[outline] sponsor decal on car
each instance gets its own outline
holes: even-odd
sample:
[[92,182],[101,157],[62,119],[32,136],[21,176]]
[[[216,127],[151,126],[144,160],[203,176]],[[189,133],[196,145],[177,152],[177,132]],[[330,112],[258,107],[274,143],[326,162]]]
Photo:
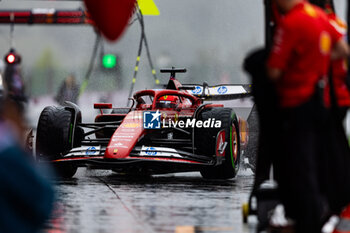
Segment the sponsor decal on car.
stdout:
[[246,94],[251,93],[245,89],[243,85],[220,85],[218,86],[210,86],[205,88],[205,90],[200,86],[196,86],[195,85],[194,90],[189,91],[194,95],[197,96],[197,97],[203,94],[204,94],[209,97],[212,96],[229,95],[240,94]]
[[141,124],[139,123],[124,123],[126,124],[122,124],[122,128],[137,128],[141,127]]
[[117,135],[114,137],[119,138],[133,138],[133,136],[131,135]]
[[120,135],[123,133],[119,133],[119,134],[113,136],[112,141],[113,142],[118,142],[122,141],[127,142],[131,142],[133,140],[134,136],[130,135]]
[[129,148],[122,143],[118,142],[119,143],[115,143],[114,146],[121,148]]
[[97,153],[97,151],[96,147],[92,146],[93,147],[88,147],[86,150],[85,154],[88,155],[93,155]]
[[148,155],[153,156],[157,155],[157,150],[156,149],[152,147],[148,147],[148,149],[147,147],[145,151],[147,152],[144,152]]
[[201,94],[202,92],[202,87],[198,86],[195,86],[195,89],[193,90],[192,91],[193,94]]
[[227,93],[228,89],[226,86],[220,86],[217,90],[218,94],[223,94]]
[[176,149],[172,148],[162,147],[157,147],[145,146],[143,145],[141,149],[140,156],[151,157],[171,157],[182,158],[182,156],[178,153]]
[[131,142],[133,140],[131,139],[130,139],[126,138],[128,139],[122,138],[120,139],[118,139],[118,141]]
[[161,114],[158,109],[157,111],[145,111],[143,114],[143,125],[144,129],[160,129],[161,127]]
[[125,119],[129,119],[127,120],[132,119],[130,120],[142,119],[143,116],[141,112],[133,112],[129,113]]
[[217,137],[216,148],[216,155],[219,156],[225,156],[225,151],[227,144],[227,142],[225,140],[225,130],[221,130],[218,135]]
[[95,156],[100,154],[101,148],[100,146],[82,146],[80,147],[73,148],[63,157],[80,157],[91,156]]
[[121,128],[120,133],[134,133],[135,132],[137,128]]

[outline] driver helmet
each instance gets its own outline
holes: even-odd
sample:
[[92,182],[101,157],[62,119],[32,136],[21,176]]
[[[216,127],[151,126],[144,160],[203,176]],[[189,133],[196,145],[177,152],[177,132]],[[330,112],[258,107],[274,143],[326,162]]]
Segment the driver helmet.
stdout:
[[159,108],[173,108],[177,107],[177,106],[179,102],[179,98],[178,96],[166,95],[161,97],[157,100],[156,107]]

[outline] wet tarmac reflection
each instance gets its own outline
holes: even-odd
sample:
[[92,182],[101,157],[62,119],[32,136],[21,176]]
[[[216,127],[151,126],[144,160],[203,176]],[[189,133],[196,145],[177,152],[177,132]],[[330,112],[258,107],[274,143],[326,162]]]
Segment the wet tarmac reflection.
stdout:
[[226,181],[210,180],[204,180],[199,173],[187,173],[147,177],[132,177],[119,175],[108,171],[95,171],[82,168],[73,179],[56,181],[57,199],[55,211],[44,232],[53,233],[60,233],[67,232],[74,233],[83,232],[106,233],[115,232],[128,233],[161,232],[172,233],[177,232],[182,233],[181,229],[192,229],[192,232],[251,232],[248,228],[242,224],[241,204],[246,201],[253,184],[253,175],[248,171],[241,171],[235,179]]

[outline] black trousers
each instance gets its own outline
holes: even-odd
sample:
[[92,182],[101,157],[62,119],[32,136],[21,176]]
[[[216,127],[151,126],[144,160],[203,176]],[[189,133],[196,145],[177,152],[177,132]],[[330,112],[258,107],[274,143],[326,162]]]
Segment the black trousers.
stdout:
[[321,176],[324,185],[323,189],[326,194],[330,209],[335,214],[339,214],[346,205],[350,204],[350,151],[347,138],[343,126],[343,121],[346,115],[347,108],[333,108],[329,110],[326,121],[324,125],[321,139],[324,153],[324,161]]
[[[269,179],[270,169],[273,155],[276,151],[275,146],[276,145],[275,141],[276,133],[279,127],[279,116],[278,99],[274,84],[266,75],[266,61],[270,51],[263,49],[258,49],[248,55],[244,62],[244,69],[251,75],[252,81],[252,92],[258,114],[259,122],[259,138],[256,161],[256,166],[254,188],[253,186],[252,194],[253,196],[257,189],[265,180]],[[253,147],[257,145],[249,145]]]
[[276,145],[280,153],[274,155],[272,159],[275,173],[275,177],[278,183],[281,200],[285,207],[287,216],[295,220],[296,224],[296,232],[306,232],[311,233],[320,231],[324,215],[328,209],[326,198],[321,183],[321,174],[324,161],[320,136],[320,126],[324,120],[324,116],[316,97],[299,107],[282,109],[280,115],[280,128],[276,135]]
[[350,108],[346,107],[339,107],[339,116],[342,122],[343,121],[344,121],[345,118],[348,110]]

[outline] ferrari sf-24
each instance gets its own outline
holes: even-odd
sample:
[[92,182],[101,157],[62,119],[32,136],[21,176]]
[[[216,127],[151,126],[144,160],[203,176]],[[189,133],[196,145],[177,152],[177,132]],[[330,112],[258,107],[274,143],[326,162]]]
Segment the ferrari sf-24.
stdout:
[[205,81],[202,85],[188,84],[182,85],[175,77],[176,73],[184,73],[186,69],[162,69],[162,73],[170,73],[169,83],[162,89],[153,89],[137,91],[130,100],[133,106],[125,108],[113,108],[111,103],[95,103],[93,108],[101,110],[93,123],[83,123],[81,112],[78,106],[67,101],[65,106],[47,106],[41,113],[38,123],[36,139],[36,155],[38,162],[50,162],[61,177],[73,177],[79,167],[88,167],[94,169],[106,169],[125,174],[158,174],[199,171],[205,179],[229,179],[235,177],[239,169],[241,157],[248,143],[248,127],[246,122],[237,115],[233,108],[225,108],[223,104],[214,102],[219,101],[243,98],[250,96],[249,87],[244,85],[225,85],[209,86]]

